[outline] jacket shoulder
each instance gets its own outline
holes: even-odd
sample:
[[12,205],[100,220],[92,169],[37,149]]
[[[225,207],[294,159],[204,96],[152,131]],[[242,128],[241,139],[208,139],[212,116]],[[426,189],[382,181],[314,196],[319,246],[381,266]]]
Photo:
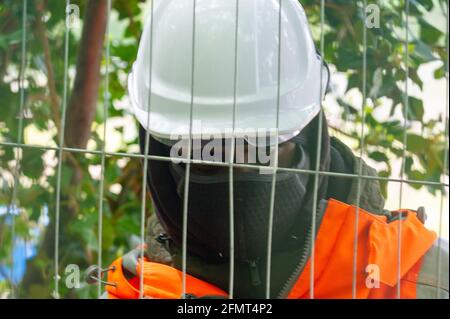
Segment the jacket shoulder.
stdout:
[[449,241],[441,238],[436,240],[432,247],[427,252],[422,259],[422,263],[417,281],[417,298],[424,299],[431,299],[440,298],[449,299]]
[[[376,179],[360,178],[362,179],[352,178],[351,186],[346,201],[346,203],[353,205],[358,205],[358,179],[360,184],[360,192],[359,207],[360,207],[369,212],[376,214],[384,214],[384,210],[385,200],[382,194],[379,181]],[[337,150],[352,169],[352,174],[359,175],[361,168],[361,175],[366,176],[377,177],[378,175],[377,171],[366,163],[363,159],[354,155],[351,149],[336,137],[331,137],[330,141],[333,147]]]

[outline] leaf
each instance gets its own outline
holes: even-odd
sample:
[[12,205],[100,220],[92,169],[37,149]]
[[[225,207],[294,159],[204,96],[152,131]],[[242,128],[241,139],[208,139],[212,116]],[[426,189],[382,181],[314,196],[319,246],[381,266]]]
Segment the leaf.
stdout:
[[383,77],[382,68],[377,68],[373,76],[372,83],[372,87],[369,93],[369,97],[375,98],[378,97],[378,94],[383,84]]
[[411,2],[413,3],[413,4],[422,6],[425,10],[430,11],[433,9],[434,5],[433,1],[431,0],[422,0],[418,1],[416,0]]
[[429,45],[434,44],[439,40],[442,35],[443,37],[443,32],[427,22],[426,20],[419,16],[418,20],[421,27],[420,34],[420,38],[425,42],[423,43],[431,44]]
[[31,148],[29,149],[23,149],[23,157],[21,162],[22,170],[23,174],[33,179],[39,178],[42,174],[44,167],[42,156],[43,154],[42,150]]
[[423,121],[424,112],[424,108],[423,101],[413,97],[409,97],[408,114],[408,119],[411,120]]
[[377,151],[373,152],[372,151],[369,155],[369,158],[373,159],[374,161],[381,162],[389,162],[389,159],[385,153]]
[[126,234],[130,234],[137,233],[139,229],[139,224],[137,220],[137,219],[130,215],[125,214],[117,221],[117,225],[116,225],[118,234],[119,233]]
[[435,70],[434,74],[434,78],[436,79],[440,79],[444,77],[446,72],[445,67],[445,65],[442,65],[442,66]]
[[405,171],[408,172],[406,173],[411,172],[413,164],[414,164],[413,158],[409,156],[407,156],[405,160]]
[[408,134],[407,137],[407,150],[408,150],[414,153],[419,153],[425,151],[427,147],[428,143],[428,142],[424,137],[414,134]]
[[[407,174],[408,178],[412,180],[423,181],[427,181],[426,174],[425,174],[417,170],[413,170],[409,172],[407,172]],[[417,183],[410,183],[410,186],[416,189],[420,189],[422,186],[421,184]]]
[[5,49],[9,46],[15,44],[20,43],[20,42],[22,35],[22,30],[18,30],[11,33],[3,35],[0,35],[0,49]]
[[419,57],[424,61],[422,62],[430,62],[438,59],[435,55],[432,50],[427,44],[422,41],[418,39],[417,38],[415,42],[414,40],[414,50],[413,54]]

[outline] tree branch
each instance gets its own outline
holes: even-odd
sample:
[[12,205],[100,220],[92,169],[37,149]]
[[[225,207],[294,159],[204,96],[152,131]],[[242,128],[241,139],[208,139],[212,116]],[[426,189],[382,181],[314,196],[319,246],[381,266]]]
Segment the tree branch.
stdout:
[[350,138],[355,139],[358,137],[354,135],[343,130],[335,126],[328,124],[330,130],[335,131],[337,133]]
[[60,129],[60,110],[59,112],[60,99],[57,93],[56,84],[54,76],[54,69],[52,64],[51,59],[50,47],[47,35],[47,31],[45,26],[42,20],[42,16],[44,11],[44,3],[41,1],[36,2],[36,8],[35,31],[36,35],[40,42],[43,48],[44,56],[44,60],[47,71],[47,76],[48,86],[50,97],[50,105],[52,110],[53,118],[59,135]]
[[87,3],[83,31],[78,56],[75,81],[71,97],[68,105],[65,135],[65,139],[67,146],[77,148],[85,148],[90,137],[91,133],[91,126],[94,118],[98,95],[100,79],[100,70],[104,38],[106,30],[107,20],[107,0],[92,0]]

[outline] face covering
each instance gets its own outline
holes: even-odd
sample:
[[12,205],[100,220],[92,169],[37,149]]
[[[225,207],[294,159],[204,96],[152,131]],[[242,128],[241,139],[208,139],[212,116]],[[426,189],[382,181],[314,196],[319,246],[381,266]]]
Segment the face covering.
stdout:
[[[260,170],[256,169],[251,172],[240,172],[234,171],[233,179],[234,191],[234,214],[235,258],[246,261],[265,258],[267,251],[270,216],[270,202],[273,176],[269,174],[260,174]],[[229,180],[228,173],[220,174],[200,174],[191,170],[188,201],[188,228],[196,229],[196,241],[202,245],[204,249],[222,257],[229,257],[230,230],[229,217]],[[276,177],[274,209],[273,214],[272,247],[273,251],[283,250],[283,245],[290,236],[296,220],[302,212],[302,206],[306,191],[309,175],[282,171],[278,171]],[[183,164],[175,164],[171,163],[169,168],[175,182],[179,199],[184,200],[185,168]],[[309,169],[309,157],[300,143],[296,143],[297,158],[294,168]]]

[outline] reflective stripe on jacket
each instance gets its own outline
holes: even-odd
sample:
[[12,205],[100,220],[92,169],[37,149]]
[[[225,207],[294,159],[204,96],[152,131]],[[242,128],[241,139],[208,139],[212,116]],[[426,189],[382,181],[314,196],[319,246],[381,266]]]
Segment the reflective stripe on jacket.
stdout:
[[[386,216],[374,215],[362,209],[334,200],[329,200],[315,240],[314,277],[314,298],[352,298],[354,291],[356,298],[396,298],[399,284],[402,298],[433,297],[420,291],[426,280],[432,280],[422,273],[423,267],[430,267],[430,259],[437,256],[436,249],[432,248],[436,238],[435,233],[426,229],[413,211],[404,210],[399,212],[403,217],[390,222]],[[153,298],[180,298],[182,291],[182,275],[180,271],[167,265],[146,260],[143,265],[144,287],[144,297]],[[139,298],[139,277],[141,266],[135,254],[135,263],[125,262],[120,258],[113,263],[115,270],[108,273],[108,281],[114,285],[106,287],[110,298]],[[187,274],[186,279],[186,293],[197,298],[208,296],[226,297],[226,292],[212,285]],[[310,298],[311,259],[309,260],[289,291],[287,298]],[[438,290],[430,286],[429,293],[439,293],[440,297],[448,297],[448,282],[443,281],[440,286],[444,289]],[[124,263],[129,272],[136,274],[133,279],[126,279],[123,269]],[[358,217],[356,257],[354,256],[356,213]],[[440,271],[448,273],[448,255],[442,254],[441,259],[447,258],[447,268]],[[356,260],[356,269],[353,268],[354,260]],[[398,265],[399,253],[401,257]],[[398,249],[400,240],[400,252]]]

